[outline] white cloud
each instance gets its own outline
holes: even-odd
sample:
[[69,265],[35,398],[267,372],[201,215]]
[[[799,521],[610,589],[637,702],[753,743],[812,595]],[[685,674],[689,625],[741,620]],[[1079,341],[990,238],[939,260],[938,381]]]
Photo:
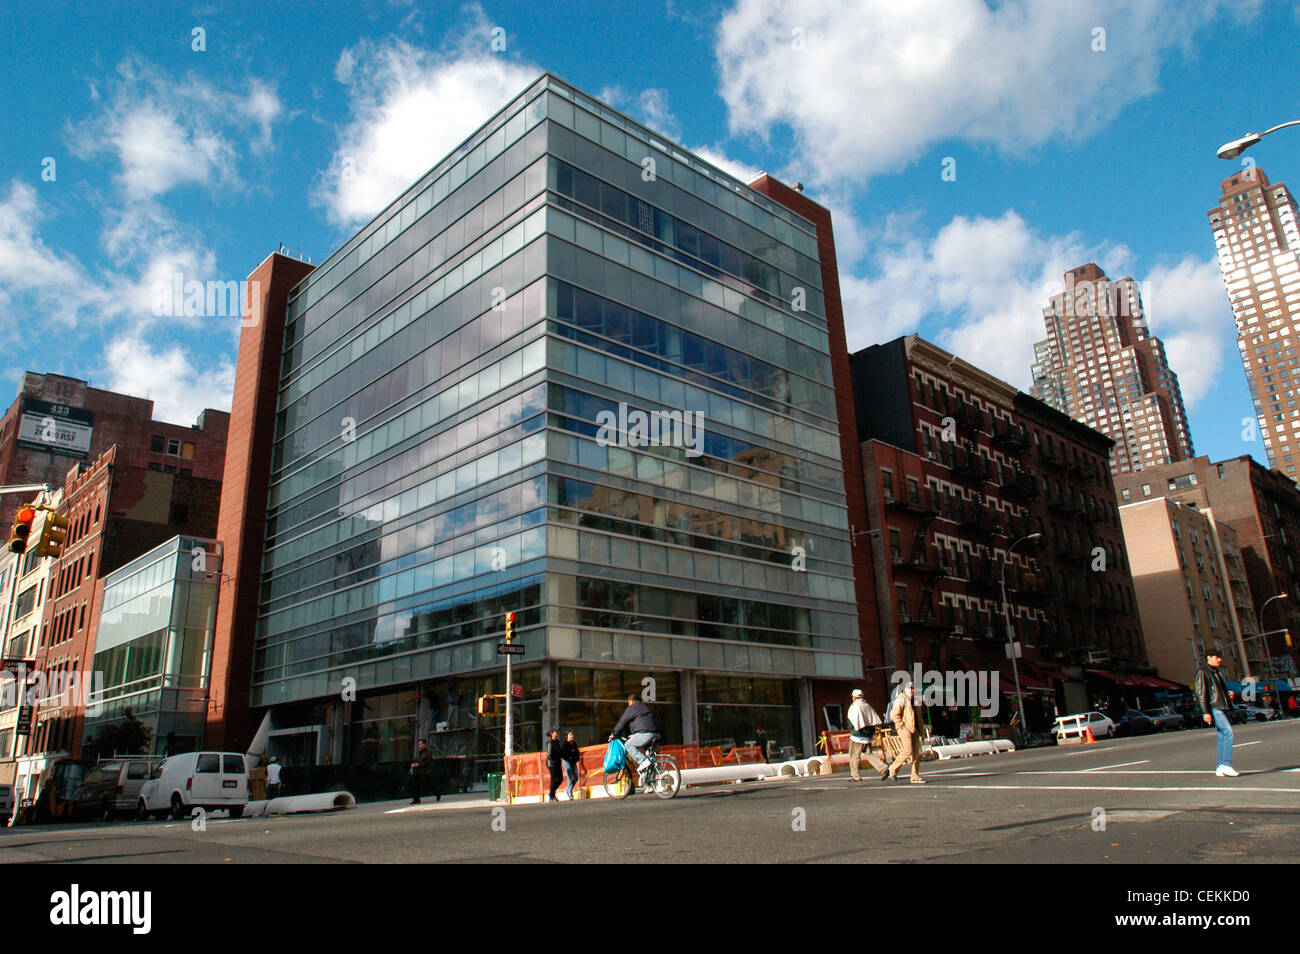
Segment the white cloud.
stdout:
[[759,174],[762,170],[727,155],[715,147],[709,146],[687,147],[701,158],[744,183],[749,181]]
[[[987,144],[1011,152],[1063,138],[1080,141],[1113,120],[1125,106],[1156,91],[1161,63],[1223,10],[1231,8],[1239,19],[1253,14],[1261,3],[1229,4],[1224,0],[1187,4],[1171,0],[1110,0],[1089,4],[1018,0],[991,5],[982,0],[917,0],[904,4],[875,0],[811,0],[795,5],[739,0],[717,27],[715,49],[732,133],[767,136],[775,125],[789,126],[797,140],[795,174],[825,182],[856,181],[904,167],[938,142],[958,139]],[[1094,51],[1096,29],[1105,29],[1105,52]]]
[[193,423],[200,411],[208,407],[226,410],[230,409],[235,373],[233,362],[226,356],[216,361],[204,360],[197,365],[185,350],[176,345],[155,346],[134,333],[128,333],[112,341],[106,349],[104,370],[108,377],[107,389],[151,399],[155,402],[154,419],[187,425]]
[[148,200],[180,186],[238,183],[238,143],[247,130],[251,149],[260,152],[270,149],[273,126],[283,109],[273,88],[257,80],[249,82],[246,92],[224,89],[196,76],[177,81],[141,60],[128,59],[120,65],[107,102],[92,121],[72,127],[72,142],[75,153],[85,158],[110,153],[118,163],[117,179],[128,201]]
[[1235,326],[1217,262],[1187,257],[1172,265],[1162,265],[1151,269],[1141,284],[1143,302],[1151,332],[1164,340],[1169,366],[1178,376],[1185,404],[1190,407],[1198,403],[1211,392],[1228,354],[1236,357]]
[[[102,285],[91,277],[74,257],[57,251],[46,245],[39,234],[40,224],[48,215],[38,200],[36,188],[16,180],[11,183],[8,195],[0,203],[0,306],[14,319],[24,304],[41,321],[61,325],[73,325],[78,318],[108,305],[109,298]],[[24,322],[12,320],[4,323],[13,331]]]
[[541,69],[509,60],[490,49],[490,28],[479,9],[471,8],[476,20],[453,51],[439,54],[396,39],[378,43],[365,40],[342,52],[334,76],[349,88],[351,120],[341,132],[330,167],[321,174],[314,191],[333,223],[350,228],[369,220],[540,75]]
[[1017,213],[1010,209],[998,218],[955,217],[930,238],[918,235],[914,219],[904,216],[887,217],[875,239],[864,277],[840,276],[850,351],[918,331],[974,365],[1025,390],[1031,385],[1032,344],[1047,336],[1041,313],[1051,296],[1062,291],[1064,272],[1087,262],[1097,262],[1110,278],[1138,278],[1150,331],[1163,339],[1171,369],[1178,375],[1186,406],[1193,406],[1211,392],[1229,351],[1234,353],[1234,327],[1216,262],[1191,257],[1151,268],[1144,277],[1134,273],[1134,254],[1124,245],[1087,245],[1078,234],[1050,235],[1034,231]]
[[849,348],[853,350],[918,331],[973,364],[1017,386],[1028,387],[1033,343],[1046,335],[1040,312],[1051,294],[1061,289],[1064,271],[1083,262],[1096,261],[1112,275],[1121,274],[1132,256],[1124,246],[1088,246],[1076,235],[1054,236],[1035,233],[1017,213],[1010,209],[998,218],[956,216],[929,239],[917,233],[914,219],[898,215],[887,217],[876,235],[866,277],[841,277]]

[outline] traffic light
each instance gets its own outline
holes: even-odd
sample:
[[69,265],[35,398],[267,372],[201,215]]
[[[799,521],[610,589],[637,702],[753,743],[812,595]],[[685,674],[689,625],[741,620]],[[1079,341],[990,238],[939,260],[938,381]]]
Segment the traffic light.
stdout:
[[1286,647],[1291,647],[1293,645],[1292,638],[1289,628],[1284,630],[1284,637]]
[[477,702],[477,709],[479,717],[489,717],[501,714],[499,697],[494,695],[479,696]]
[[8,547],[9,551],[16,554],[23,554],[26,550],[33,522],[36,516],[36,509],[34,505],[24,505],[18,510],[15,523],[13,527]]
[[512,611],[505,613],[505,641],[512,644],[515,634],[515,613]]
[[61,550],[66,538],[66,531],[69,525],[69,521],[52,511],[47,511],[35,546],[34,555],[38,558],[49,556],[57,558],[61,555]]

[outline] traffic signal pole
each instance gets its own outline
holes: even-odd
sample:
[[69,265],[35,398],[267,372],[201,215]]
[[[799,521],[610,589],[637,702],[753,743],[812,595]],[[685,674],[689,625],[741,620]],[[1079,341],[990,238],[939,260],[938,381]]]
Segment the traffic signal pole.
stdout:
[[512,655],[507,654],[506,659],[506,691],[504,747],[508,769],[508,760],[513,754],[512,716],[512,698],[513,694],[512,673]]

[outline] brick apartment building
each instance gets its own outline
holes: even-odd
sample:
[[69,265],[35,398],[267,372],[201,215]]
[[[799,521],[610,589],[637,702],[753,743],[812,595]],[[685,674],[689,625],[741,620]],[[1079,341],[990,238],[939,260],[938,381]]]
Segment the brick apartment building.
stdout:
[[852,355],[852,372],[870,529],[857,533],[856,548],[871,551],[886,667],[999,671],[1002,692],[1013,693],[1001,595],[1003,564],[1013,629],[1022,646],[1021,688],[1028,696],[1029,728],[1044,731],[1057,711],[1080,711],[1097,692],[1114,695],[1164,688],[1150,675],[1108,465],[1110,439],[913,334]]
[[1239,351],[1270,466],[1295,479],[1300,453],[1300,396],[1295,393],[1300,364],[1297,322],[1300,318],[1300,234],[1296,202],[1284,183],[1271,183],[1262,170],[1252,166],[1222,181],[1219,204],[1207,212],[1215,242],[1219,266],[1236,324]]
[[1259,640],[1244,641],[1243,635],[1258,632],[1235,530],[1230,525],[1216,521],[1212,512],[1174,498],[1155,497],[1119,506],[1126,542],[1135,569],[1133,576],[1149,660],[1166,676],[1190,685],[1207,646],[1222,647],[1227,677],[1238,681],[1245,675],[1262,669]]
[[[0,418],[0,485],[45,483],[61,486],[69,468],[77,461],[91,462],[117,444],[119,464],[219,480],[222,475],[223,457],[229,413],[205,408],[191,427],[154,420],[153,401],[92,387],[86,381],[55,374],[27,372],[20,379],[18,396]],[[0,497],[0,523],[8,527],[23,499],[15,496]]]
[[[1213,513],[1215,521],[1228,524],[1236,531],[1258,631],[1242,633],[1260,678],[1287,678],[1295,673],[1300,656],[1297,645],[1287,646],[1282,630],[1289,628],[1293,634],[1300,634],[1300,607],[1295,598],[1300,592],[1300,489],[1286,474],[1266,468],[1248,455],[1213,462],[1204,456],[1115,478],[1122,503],[1135,502],[1164,495]],[[1277,599],[1264,611],[1265,602],[1285,592],[1291,599]]]
[[1178,379],[1167,363],[1163,342],[1149,332],[1137,283],[1128,277],[1112,282],[1096,264],[1089,263],[1065,272],[1065,291],[1052,297],[1042,312],[1048,338],[1035,344],[1033,396],[1114,439],[1110,464],[1112,472],[1124,472],[1194,456],[1193,447]]
[[[105,576],[178,533],[211,537],[215,531],[220,500],[220,480],[123,462],[125,456],[115,444],[88,465],[77,464],[69,471],[59,499],[58,512],[70,522],[60,557],[47,560],[49,579],[38,638],[25,647],[34,660],[34,669],[44,672],[78,672],[91,671]],[[14,753],[34,756],[58,750],[78,754],[83,741],[84,710],[77,704],[38,707],[31,733]],[[224,452],[224,431],[196,435],[192,460],[220,460]]]

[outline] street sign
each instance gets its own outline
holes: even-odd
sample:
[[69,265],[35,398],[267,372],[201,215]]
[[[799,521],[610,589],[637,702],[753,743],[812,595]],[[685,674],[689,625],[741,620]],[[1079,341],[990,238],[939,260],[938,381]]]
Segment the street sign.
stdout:
[[523,686],[515,683],[511,688],[511,693],[514,698],[523,699]]
[[498,644],[498,654],[507,655],[522,655],[525,651],[525,647],[521,644],[517,643],[513,644],[508,644],[503,642]]
[[1008,658],[1021,658],[1022,654],[1022,649],[1020,641],[1012,644],[1008,644],[1004,646],[1004,652]]

